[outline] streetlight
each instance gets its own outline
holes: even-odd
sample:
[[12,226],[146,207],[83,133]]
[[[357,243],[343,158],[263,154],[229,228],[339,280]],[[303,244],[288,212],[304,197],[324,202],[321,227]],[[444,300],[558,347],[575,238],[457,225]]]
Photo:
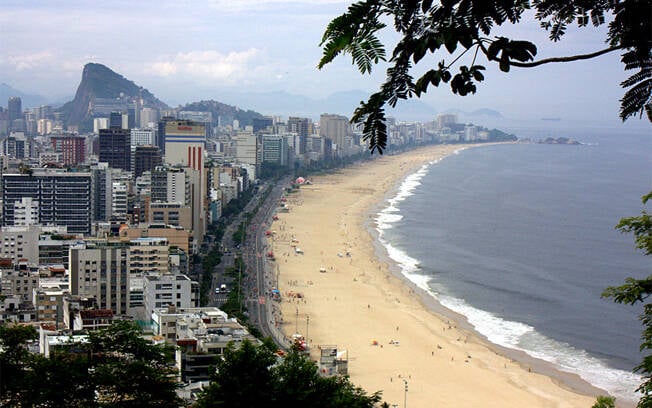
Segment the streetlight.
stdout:
[[298,305],[296,308],[296,326],[295,333],[299,333],[298,330],[298,318],[299,314]]
[[407,400],[408,384],[407,380],[403,379],[404,385],[404,408],[407,408]]
[[308,334],[309,322],[309,315],[307,315],[306,318],[306,333],[305,337],[307,341],[308,338]]

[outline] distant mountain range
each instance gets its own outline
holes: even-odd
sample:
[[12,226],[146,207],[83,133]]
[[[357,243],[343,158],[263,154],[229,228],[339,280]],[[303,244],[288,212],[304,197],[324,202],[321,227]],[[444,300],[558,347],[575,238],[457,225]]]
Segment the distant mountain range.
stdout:
[[[294,116],[318,119],[321,114],[326,113],[345,115],[349,118],[362,101],[366,101],[370,93],[359,90],[353,90],[334,93],[323,99],[318,99],[300,95],[296,95],[283,91],[260,93],[245,93],[241,92],[221,93],[222,99],[238,106],[246,106],[268,115]],[[398,104],[397,109],[387,108],[387,115],[396,117],[402,120],[427,120],[427,118],[435,118],[437,111],[427,104],[417,99],[411,99]]]
[[453,113],[458,115],[458,119],[462,122],[466,122],[475,120],[479,120],[487,118],[494,119],[503,119],[504,117],[500,112],[490,109],[483,108],[485,109],[480,109],[469,112],[464,111],[456,109],[447,110],[442,113]]
[[212,114],[213,125],[218,125],[218,119],[219,117],[223,124],[232,124],[234,120],[238,120],[241,125],[251,125],[254,118],[262,118],[263,115],[252,110],[245,110],[213,100],[209,100],[205,101],[195,102],[187,104],[180,108],[181,111],[204,112],[211,112]]
[[39,95],[33,95],[27,94],[16,89],[5,83],[0,83],[0,103],[6,107],[7,102],[10,97],[20,97],[21,99],[23,109],[26,108],[37,107],[48,103],[48,99],[46,97]]
[[[189,111],[211,111],[215,125],[219,117],[223,123],[231,123],[235,118],[243,125],[251,124],[252,118],[270,115],[309,117],[317,121],[322,113],[340,114],[350,117],[361,101],[366,101],[369,96],[368,92],[357,90],[334,93],[325,98],[320,99],[299,95],[294,95],[284,91],[260,93],[240,92],[220,92],[221,102],[213,100],[193,102],[178,108]],[[93,117],[107,117],[111,110],[125,110],[137,101],[140,107],[152,107],[165,110],[170,109],[167,104],[159,100],[148,90],[101,64],[89,63],[84,66],[81,80],[73,100],[66,103],[56,110],[62,113],[64,124],[78,126],[81,132],[92,130]],[[437,112],[434,108],[418,99],[410,99],[399,103],[395,110],[387,106],[387,116],[406,121],[425,121],[436,118]],[[48,103],[47,98],[41,96],[25,94],[4,83],[0,85],[0,104],[11,96],[20,96],[23,100],[23,107],[32,107]],[[450,110],[445,113],[456,113],[461,122],[481,121],[483,119],[503,119],[499,112],[489,109],[481,109],[471,112]],[[237,106],[245,106],[249,109],[241,109]]]

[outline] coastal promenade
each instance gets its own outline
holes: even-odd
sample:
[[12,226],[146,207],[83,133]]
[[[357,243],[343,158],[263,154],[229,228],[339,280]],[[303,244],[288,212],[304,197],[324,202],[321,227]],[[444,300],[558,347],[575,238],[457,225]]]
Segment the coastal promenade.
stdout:
[[402,278],[382,247],[374,239],[374,213],[395,191],[402,180],[425,164],[452,154],[463,145],[428,147],[351,166],[328,175],[311,178],[311,185],[302,185],[298,192],[287,197],[289,212],[280,214],[268,229],[277,232],[258,244],[256,258],[263,259],[267,250],[273,250],[276,262],[261,261],[269,267],[257,278],[277,287],[282,297],[280,316],[273,307],[269,327],[279,325],[287,339],[297,332],[305,334],[316,360],[318,345],[337,345],[338,350],[347,350],[351,381],[369,392],[382,391],[384,400],[393,405],[416,407],[591,407],[595,401],[595,394],[605,394],[575,376],[558,372],[544,363],[492,346],[470,329],[460,317],[444,310],[436,301]]
[[290,340],[282,331],[276,322],[281,318],[280,304],[272,299],[272,289],[278,287],[276,264],[266,256],[270,246],[265,235],[274,214],[285,187],[289,186],[290,178],[286,177],[275,184],[269,194],[260,205],[259,209],[253,216],[246,230],[246,236],[242,251],[244,263],[247,269],[243,286],[245,293],[246,304],[251,323],[257,326],[264,337],[271,337],[279,347],[287,349],[291,344]]

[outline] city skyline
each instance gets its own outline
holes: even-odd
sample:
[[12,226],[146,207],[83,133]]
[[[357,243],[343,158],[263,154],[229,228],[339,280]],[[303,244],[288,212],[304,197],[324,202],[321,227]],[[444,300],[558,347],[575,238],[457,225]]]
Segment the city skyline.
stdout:
[[[315,68],[322,54],[319,42],[327,23],[345,11],[351,2],[338,0],[249,0],[234,2],[212,0],[201,2],[138,2],[114,1],[98,4],[56,1],[36,5],[15,1],[4,2],[0,9],[0,34],[7,40],[0,43],[0,80],[23,92],[41,94],[53,100],[71,98],[80,80],[83,67],[88,61],[101,63],[148,89],[171,106],[206,99],[241,105],[233,96],[239,94],[280,93],[320,99],[337,92],[360,91],[373,93],[384,79],[385,65],[377,66],[371,75],[359,75],[349,56],[343,56],[320,71]],[[585,119],[598,117],[618,123],[619,100],[623,93],[619,83],[627,77],[615,52],[591,60],[526,69],[514,69],[506,75],[487,63],[486,81],[479,85],[477,94],[465,97],[453,96],[448,87],[433,88],[420,99],[439,113],[453,108],[468,111],[485,108],[495,109],[510,118],[559,117]],[[537,58],[591,52],[603,47],[606,27],[578,29],[571,26],[561,42],[551,43],[535,21],[526,17],[523,25],[501,28],[506,35],[534,41],[540,48]],[[394,38],[389,32],[381,38],[390,45]],[[423,64],[414,71],[416,76],[428,68]],[[254,101],[246,108],[257,109]]]

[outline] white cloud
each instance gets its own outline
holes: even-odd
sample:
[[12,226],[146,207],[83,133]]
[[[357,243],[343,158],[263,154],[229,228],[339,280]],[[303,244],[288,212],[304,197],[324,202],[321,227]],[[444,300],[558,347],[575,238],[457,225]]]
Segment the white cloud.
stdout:
[[147,69],[148,73],[163,77],[167,77],[173,75],[178,75],[193,78],[200,82],[217,80],[232,84],[243,79],[254,67],[260,58],[261,52],[255,48],[250,48],[243,51],[224,54],[217,51],[192,51],[185,53],[178,53],[167,60],[163,60],[151,63]]
[[218,9],[222,12],[230,12],[232,13],[245,12],[249,13],[257,11],[274,9],[285,6],[306,6],[304,7],[326,6],[340,4],[349,4],[351,1],[341,0],[236,0],[208,0],[209,7]]
[[43,66],[52,62],[53,60],[53,54],[47,50],[33,53],[18,55],[9,55],[4,60],[5,64],[12,66],[17,71],[22,71],[43,68]]

